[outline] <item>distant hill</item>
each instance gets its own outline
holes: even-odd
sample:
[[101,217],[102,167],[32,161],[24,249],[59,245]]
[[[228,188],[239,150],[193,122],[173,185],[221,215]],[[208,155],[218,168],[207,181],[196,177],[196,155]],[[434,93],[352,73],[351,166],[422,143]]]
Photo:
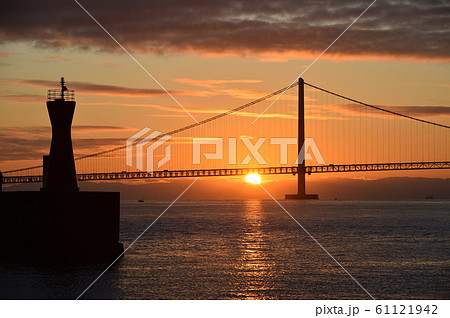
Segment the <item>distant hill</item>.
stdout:
[[[334,177],[335,178],[310,180],[307,184],[308,193],[318,193],[321,199],[358,200],[421,200],[433,195],[433,199],[441,200],[443,199],[450,200],[450,179],[395,177],[372,180],[351,179]],[[171,200],[181,193],[193,179],[179,179],[175,180],[157,180],[117,182],[81,182],[79,187],[84,191],[120,191],[122,200],[154,199],[163,200]],[[219,200],[234,199],[270,199],[259,186],[244,184],[241,178],[220,179],[216,178],[205,178],[199,180],[183,197],[183,199],[215,199]],[[284,198],[285,193],[293,193],[296,188],[295,178],[269,182],[262,184],[277,198]],[[4,187],[4,191],[39,189],[41,184],[17,185]]]
[[424,199],[428,196],[433,196],[434,199],[450,199],[450,179],[424,178],[394,177],[374,180],[343,179],[337,178],[323,182],[312,181],[309,185],[310,192],[319,193],[321,198],[326,198],[331,199],[335,198],[349,200],[357,200],[361,199],[368,200],[417,200]]

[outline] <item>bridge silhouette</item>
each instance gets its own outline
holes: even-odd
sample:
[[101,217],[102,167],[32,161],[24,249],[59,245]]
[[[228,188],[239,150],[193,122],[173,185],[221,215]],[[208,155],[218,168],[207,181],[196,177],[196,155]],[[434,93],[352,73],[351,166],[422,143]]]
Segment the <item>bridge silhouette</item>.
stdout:
[[[217,114],[192,124],[163,133],[154,131],[155,138],[141,137],[121,146],[95,153],[78,156],[75,160],[78,181],[142,179],[196,177],[225,177],[257,173],[261,175],[278,174],[292,174],[298,177],[298,193],[291,198],[308,198],[305,188],[305,175],[323,173],[437,169],[450,169],[450,126],[420,118],[401,111],[412,107],[376,106],[353,99],[306,82],[301,78],[293,84],[225,112],[212,109],[209,113]],[[3,171],[4,184],[43,182],[43,165]],[[204,153],[214,154],[213,144],[204,145],[198,162],[193,162],[192,138],[207,140],[221,140],[221,148],[225,140],[228,155],[209,160]],[[307,137],[313,139],[326,163],[319,165],[316,158],[294,163]],[[154,148],[153,158],[147,156],[147,171],[132,166],[129,162],[140,161],[143,165],[143,158],[132,148],[142,148],[158,142],[162,145],[162,138],[166,147]],[[151,173],[148,165],[153,165],[153,159],[164,158],[167,154],[167,146],[171,146],[171,159],[161,167],[151,167]],[[256,148],[262,153],[263,162],[257,158],[248,145]],[[277,155],[283,146],[286,151],[285,159]],[[269,144],[263,144],[269,137],[279,141]],[[283,145],[279,144],[280,137],[290,141]],[[295,147],[293,139],[298,147],[289,153],[288,145]],[[247,156],[242,160],[236,160],[243,155]],[[259,145],[257,140],[264,140]]]

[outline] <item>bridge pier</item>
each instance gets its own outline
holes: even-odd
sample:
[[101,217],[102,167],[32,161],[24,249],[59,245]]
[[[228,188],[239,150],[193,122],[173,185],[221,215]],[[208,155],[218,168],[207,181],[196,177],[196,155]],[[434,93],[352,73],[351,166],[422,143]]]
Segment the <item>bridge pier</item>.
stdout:
[[305,140],[305,127],[304,104],[304,80],[301,78],[299,78],[298,93],[298,147],[299,161],[297,171],[298,189],[297,194],[286,194],[285,199],[305,200],[312,199],[318,199],[318,194],[306,194],[306,169],[304,157],[300,155],[301,150]]

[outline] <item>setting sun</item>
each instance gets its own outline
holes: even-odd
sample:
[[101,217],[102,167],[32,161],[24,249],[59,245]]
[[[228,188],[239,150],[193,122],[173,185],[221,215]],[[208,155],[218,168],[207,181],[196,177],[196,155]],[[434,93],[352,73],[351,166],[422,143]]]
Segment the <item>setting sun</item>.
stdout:
[[260,184],[261,182],[261,177],[257,174],[248,174],[245,178],[245,182],[255,184]]

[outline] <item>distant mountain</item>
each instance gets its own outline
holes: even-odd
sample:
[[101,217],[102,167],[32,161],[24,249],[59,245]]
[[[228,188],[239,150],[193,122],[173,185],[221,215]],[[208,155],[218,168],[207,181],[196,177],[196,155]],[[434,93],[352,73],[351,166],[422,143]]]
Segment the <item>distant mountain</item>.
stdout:
[[[335,177],[333,178],[308,180],[307,185],[308,193],[317,193],[321,199],[358,200],[424,200],[428,195],[437,200],[445,199],[450,201],[450,179],[394,177],[371,180],[352,179]],[[80,182],[80,188],[84,191],[120,191],[122,200],[154,199],[161,200],[172,200],[188,186],[194,179],[161,180],[114,182]],[[259,186],[244,183],[241,178],[220,179],[216,178],[204,178],[198,180],[194,186],[184,195],[182,199],[207,199],[211,200],[242,199],[270,199]],[[283,180],[267,182],[262,185],[277,198],[284,198],[285,193],[294,193],[296,189],[295,179],[291,178]],[[41,185],[24,185],[4,186],[4,191],[32,190],[38,190]]]
[[393,177],[373,180],[345,179],[337,178],[323,182],[314,181],[309,184],[310,192],[319,193],[321,198],[326,198],[331,199],[336,198],[346,200],[419,200],[424,199],[428,196],[433,196],[434,199],[450,199],[450,179],[426,178]]

